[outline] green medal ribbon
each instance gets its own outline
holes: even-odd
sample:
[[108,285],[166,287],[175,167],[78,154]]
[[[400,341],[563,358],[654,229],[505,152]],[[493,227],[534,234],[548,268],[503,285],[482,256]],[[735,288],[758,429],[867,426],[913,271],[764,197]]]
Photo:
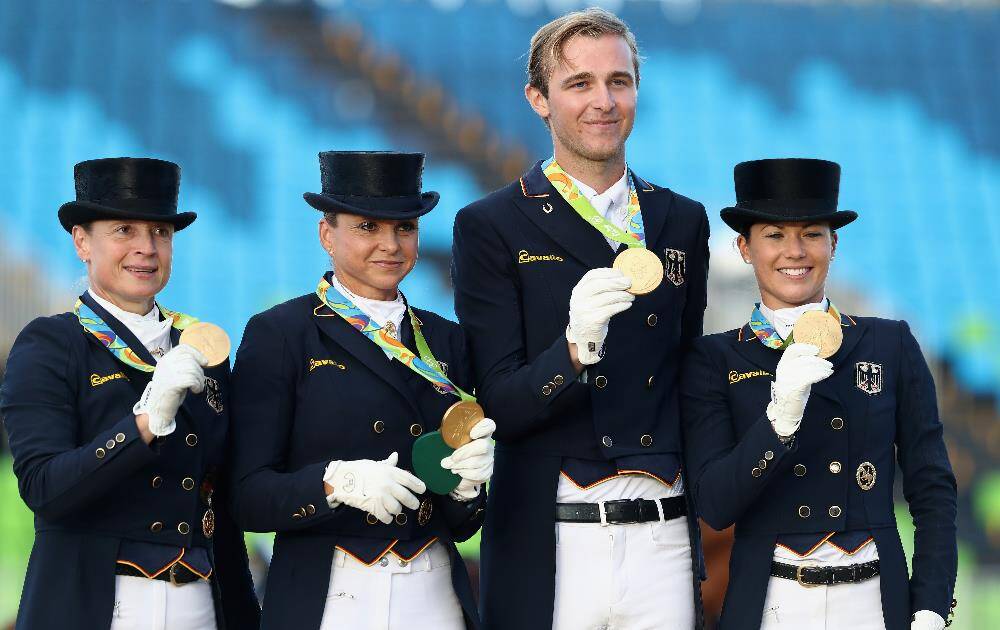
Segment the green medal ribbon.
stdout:
[[587,222],[609,239],[626,245],[631,248],[635,247],[642,248],[646,247],[641,210],[634,181],[629,177],[629,199],[627,209],[628,221],[624,230],[600,215],[569,176],[558,164],[553,157],[542,165],[543,173],[564,200]]
[[351,301],[330,284],[324,276],[318,284],[316,292],[321,302],[380,347],[440,390],[454,395],[465,401],[475,401],[476,399],[462,390],[450,381],[441,368],[441,364],[434,356],[421,330],[421,324],[411,309],[406,307],[413,329],[419,356],[414,354],[397,339],[389,334],[385,326],[380,326]]

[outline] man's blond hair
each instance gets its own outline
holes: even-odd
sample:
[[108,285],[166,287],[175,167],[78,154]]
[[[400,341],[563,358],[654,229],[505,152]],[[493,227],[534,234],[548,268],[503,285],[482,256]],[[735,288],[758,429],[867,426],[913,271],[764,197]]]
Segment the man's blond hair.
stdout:
[[614,14],[601,8],[593,7],[566,14],[546,24],[537,30],[531,39],[527,69],[529,85],[539,90],[544,96],[548,97],[549,81],[556,66],[564,61],[563,48],[569,40],[577,35],[596,38],[606,35],[615,35],[624,38],[631,51],[636,82],[638,86],[640,58],[635,36],[626,24]]

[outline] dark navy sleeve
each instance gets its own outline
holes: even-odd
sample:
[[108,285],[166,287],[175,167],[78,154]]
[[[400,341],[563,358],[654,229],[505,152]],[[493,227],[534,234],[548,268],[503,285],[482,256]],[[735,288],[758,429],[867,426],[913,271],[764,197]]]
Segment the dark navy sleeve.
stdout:
[[[762,407],[760,417],[741,437],[736,434],[729,409],[728,394],[723,377],[723,368],[714,363],[707,343],[703,340],[696,343],[686,359],[681,384],[681,410],[686,474],[699,515],[713,528],[722,530],[735,523],[754,502],[773,477],[783,457],[794,449],[780,443]],[[769,465],[756,476],[752,473],[760,459],[769,459]],[[765,457],[770,451],[772,458]]]
[[319,461],[297,470],[287,470],[286,459],[295,412],[296,374],[286,344],[284,332],[261,315],[256,315],[248,324],[238,351],[233,372],[231,425],[233,438],[232,493],[233,512],[238,523],[246,530],[258,532],[274,532],[307,529],[346,511],[342,507],[332,511],[326,502],[323,477],[328,461]]
[[[469,501],[458,501],[445,494],[439,498],[440,507],[453,539],[457,542],[465,541],[479,530],[484,520],[487,492],[485,483],[476,498]],[[464,391],[471,394],[474,388],[471,367],[463,331],[457,326],[453,328],[451,343],[451,374],[454,383]]]
[[681,322],[681,334],[679,350],[679,356],[683,356],[690,348],[694,340],[702,336],[703,332],[704,315],[707,305],[707,281],[709,269],[709,244],[710,230],[707,215],[701,205],[701,218],[697,239],[698,249],[691,258],[687,265],[688,283],[687,295]]
[[943,428],[938,415],[935,385],[923,355],[906,322],[900,322],[900,378],[898,382],[896,424],[898,459],[903,476],[903,492],[915,525],[914,551],[910,584],[911,611],[932,610],[947,620],[953,594],[957,570],[957,543],[956,538],[957,496],[956,483],[943,439]]
[[[454,231],[452,276],[455,288],[455,309],[468,338],[472,354],[473,368],[479,387],[480,402],[497,424],[496,437],[502,440],[515,439],[533,430],[543,412],[576,378],[566,338],[561,334],[529,364],[526,359],[523,321],[517,276],[502,238],[483,216],[472,208],[464,208],[457,216]],[[545,386],[558,375],[565,384],[551,389]]]
[[78,430],[81,423],[76,401],[77,371],[84,368],[72,354],[72,346],[66,338],[67,331],[51,318],[40,318],[31,322],[18,336],[8,358],[4,383],[0,395],[0,411],[3,415],[21,497],[32,511],[46,519],[59,519],[90,506],[122,480],[157,457],[157,452],[141,439],[134,415],[130,413],[119,419],[86,443],[79,443]]

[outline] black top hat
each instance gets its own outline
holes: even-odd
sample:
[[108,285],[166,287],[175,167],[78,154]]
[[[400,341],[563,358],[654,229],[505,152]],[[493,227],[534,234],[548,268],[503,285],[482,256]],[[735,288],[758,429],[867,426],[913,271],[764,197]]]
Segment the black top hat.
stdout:
[[348,151],[330,151],[319,153],[322,193],[304,193],[303,197],[315,209],[325,212],[344,212],[379,219],[399,220],[416,218],[430,211],[439,202],[439,194],[435,192],[421,192],[424,154],[381,151],[366,152]]
[[172,162],[147,158],[104,158],[77,163],[74,169],[76,200],[63,204],[58,211],[59,221],[69,233],[73,226],[101,219],[130,219],[167,222],[174,225],[176,230],[181,230],[191,224],[197,216],[194,212],[177,212],[177,200],[180,178],[180,168]]
[[720,214],[724,222],[736,231],[741,232],[754,223],[796,221],[825,222],[834,230],[857,219],[857,212],[837,209],[839,192],[840,166],[834,162],[816,159],[789,158],[785,159],[767,159],[742,162],[733,169],[737,202],[735,206],[723,209]]

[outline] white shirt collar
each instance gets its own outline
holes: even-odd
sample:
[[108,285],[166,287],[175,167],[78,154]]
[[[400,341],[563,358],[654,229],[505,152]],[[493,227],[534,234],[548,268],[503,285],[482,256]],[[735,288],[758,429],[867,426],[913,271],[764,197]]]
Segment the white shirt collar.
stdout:
[[607,218],[609,209],[620,210],[627,206],[629,190],[628,181],[628,170],[627,165],[621,178],[605,191],[599,194],[591,187],[566,173],[584,196],[598,212],[602,217]]
[[795,307],[791,307],[774,310],[768,307],[762,302],[760,304],[760,311],[768,320],[782,339],[787,339],[798,319],[806,312],[810,311],[827,310],[829,301],[825,296],[820,302],[806,304]]
[[[371,299],[360,296],[352,292],[341,283],[334,273],[332,275],[331,285],[348,298],[363,312],[381,327],[390,322],[396,331],[400,330],[406,311],[406,304],[401,293],[397,291],[396,299],[388,301]],[[394,336],[399,339],[398,331]],[[387,351],[387,356],[392,356]]]
[[136,338],[157,358],[169,351],[172,346],[170,335],[172,320],[168,318],[160,321],[160,312],[155,302],[151,310],[146,315],[141,315],[124,310],[107,300],[98,296],[93,290],[88,289],[89,295],[110,314],[129,329]]

